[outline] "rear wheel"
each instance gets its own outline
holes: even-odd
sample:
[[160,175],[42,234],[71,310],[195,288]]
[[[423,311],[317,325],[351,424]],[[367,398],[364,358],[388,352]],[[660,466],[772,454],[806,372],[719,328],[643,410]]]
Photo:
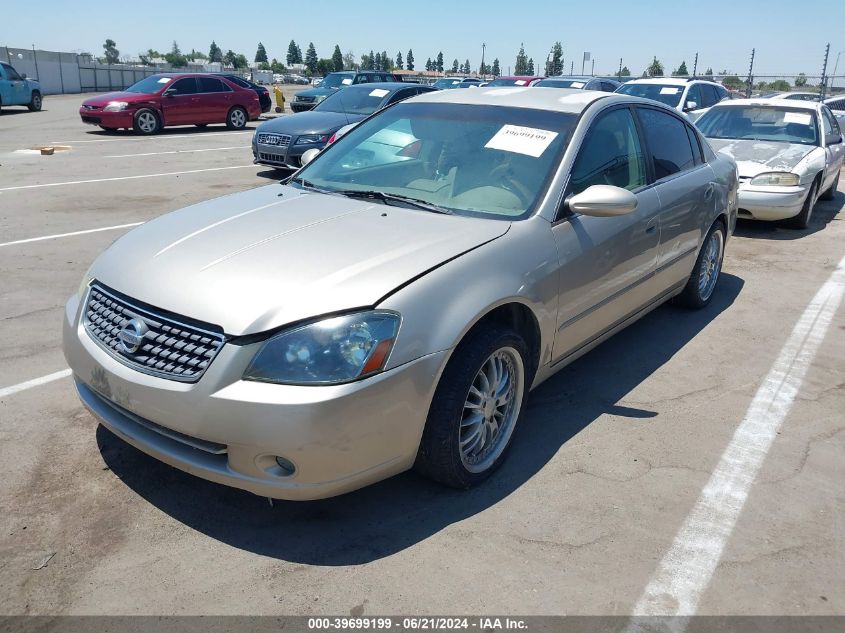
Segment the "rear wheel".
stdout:
[[43,102],[41,94],[39,91],[33,91],[31,96],[31,100],[27,107],[31,111],[41,111]]
[[814,181],[811,186],[801,211],[798,215],[786,221],[786,226],[796,229],[806,229],[810,222],[812,216],[813,208],[817,200],[818,181]]
[[836,194],[840,175],[838,172],[836,176],[830,187],[823,193],[819,197],[819,199],[828,201],[829,200],[833,200]]
[[692,272],[685,287],[676,300],[679,304],[692,308],[699,309],[708,305],[711,299],[720,276],[723,258],[726,233],[724,223],[720,220],[713,224],[706,236]]
[[248,121],[248,116],[246,110],[238,106],[232,108],[227,115],[226,124],[229,129],[234,129],[239,130],[245,128]]
[[515,332],[498,325],[475,331],[458,347],[440,379],[430,408],[415,464],[416,470],[425,476],[452,487],[468,488],[486,479],[503,461],[524,402],[528,386],[527,367],[529,354],[526,342]]
[[134,117],[134,122],[133,129],[138,133],[146,135],[150,135],[158,133],[161,128],[161,122],[156,112],[148,108],[143,108],[136,113]]

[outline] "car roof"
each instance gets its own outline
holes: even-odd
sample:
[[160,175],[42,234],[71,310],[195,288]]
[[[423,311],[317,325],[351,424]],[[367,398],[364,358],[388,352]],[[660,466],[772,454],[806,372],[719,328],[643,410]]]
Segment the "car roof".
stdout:
[[606,92],[571,89],[547,90],[539,90],[529,87],[483,87],[472,90],[451,90],[427,92],[414,98],[414,103],[445,103],[475,105],[486,105],[536,109],[566,113],[579,114],[596,101],[604,98],[627,103],[635,101],[650,104],[655,103],[649,100]]
[[556,76],[552,76],[544,77],[541,79],[564,80],[585,81],[589,81],[595,79],[601,79],[600,77],[592,76],[563,75]]
[[428,86],[423,86],[419,84],[408,82],[369,82],[367,83],[351,85],[344,89],[345,90],[385,89],[390,90],[397,90],[405,88],[410,88],[423,87],[428,88]]
[[746,106],[752,105],[761,107],[778,108],[801,109],[811,111],[817,111],[822,104],[816,101],[804,101],[798,100],[792,101],[780,99],[762,98],[752,98],[750,99],[735,99],[722,101],[712,107],[723,107]]
[[694,82],[698,82],[721,86],[718,82],[712,81],[706,79],[689,77],[690,78],[678,77],[652,77],[648,78],[640,78],[625,82],[629,84],[652,84],[673,85],[682,86]]
[[494,80],[498,79],[509,80],[529,80],[542,79],[545,77],[539,76],[532,76],[526,75],[522,76],[516,75],[510,75],[506,76],[499,76],[494,78]]

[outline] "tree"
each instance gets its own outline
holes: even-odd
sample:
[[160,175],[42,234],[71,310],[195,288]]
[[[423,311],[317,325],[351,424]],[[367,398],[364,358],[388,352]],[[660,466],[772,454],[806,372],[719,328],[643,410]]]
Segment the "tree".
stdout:
[[182,54],[177,42],[174,39],[171,51],[164,56],[165,60],[173,67],[183,67],[187,65],[187,58]]
[[653,62],[647,67],[646,72],[648,76],[652,77],[656,77],[663,76],[664,72],[664,68],[662,64],[657,60],[656,56],[653,57]]
[[493,62],[492,69],[492,74],[495,78],[496,77],[500,76],[501,72],[500,65],[498,58],[495,58]]
[[557,41],[552,48],[552,52],[551,61],[546,73],[548,75],[558,76],[563,74],[563,54],[561,42]]
[[402,70],[404,69],[404,64],[402,55],[401,51],[398,51],[396,57],[395,64],[397,69]]
[[363,70],[370,70],[372,62],[371,57],[366,54],[362,54],[360,68]]
[[111,39],[106,39],[103,47],[105,54],[105,59],[106,63],[110,64],[114,64],[118,63],[120,54],[118,49],[116,47],[116,42]]
[[425,70],[427,71],[431,71],[432,69],[432,63],[430,58],[427,58],[427,60],[425,66]]
[[464,64],[464,71],[467,75],[471,73],[471,68],[470,61],[467,59]]
[[807,79],[805,73],[801,72],[796,78],[794,82],[795,87],[801,88],[807,86]]
[[316,67],[316,71],[319,76],[325,76],[334,71],[335,68],[333,59],[322,58],[318,60]]
[[153,49],[148,49],[146,53],[140,53],[139,58],[142,64],[147,65],[153,65],[153,59],[161,58],[161,54],[157,51]]
[[365,68],[369,70],[375,70],[375,56],[372,50],[371,50],[367,59],[368,62]]
[[310,42],[307,50],[304,62],[307,68],[312,74],[316,73],[317,69],[318,58],[316,50],[313,42]]
[[392,71],[394,67],[393,62],[388,55],[386,51],[382,51],[381,58],[382,56],[382,70],[387,71]]
[[514,68],[514,75],[526,75],[528,70],[527,57],[524,50],[524,46],[522,43],[516,58],[516,62]]
[[673,70],[672,75],[675,76],[684,76],[682,77],[690,76],[684,59],[681,64],[677,69]]
[[352,50],[348,50],[343,56],[343,65],[344,69],[349,70],[354,69],[356,62],[355,56]]
[[459,62],[457,58],[455,58],[452,65],[451,72],[454,74],[458,73],[459,69]]
[[442,73],[444,69],[444,57],[442,51],[439,51],[436,59],[436,63],[437,71]]
[[711,67],[708,67],[703,77],[701,78],[711,81],[713,81],[713,71]]
[[380,52],[376,52],[375,55],[374,69],[377,70],[383,70],[383,61],[382,56]]
[[620,70],[622,71],[617,72],[617,77],[620,78],[625,77],[629,77],[631,76],[629,68],[625,66]]
[[[744,82],[734,75],[728,75],[723,78],[722,82],[725,87],[732,90],[739,90],[744,86]],[[725,75],[727,72],[726,70],[721,74]]]
[[237,55],[230,48],[223,57],[223,61],[226,66],[236,67],[237,59]]
[[273,58],[270,64],[270,70],[274,73],[282,74],[286,72],[286,67],[282,64],[275,58]]
[[219,47],[214,40],[213,40],[210,46],[209,51],[208,58],[209,62],[223,62],[223,52]]
[[409,49],[406,59],[406,66],[409,71],[413,71],[415,69],[414,62],[414,58],[412,49]]
[[791,88],[790,84],[786,81],[782,79],[777,79],[769,84],[769,88],[772,90],[782,92],[790,92]]
[[265,47],[264,47],[263,43],[259,42],[258,45],[254,60],[257,64],[262,62],[266,63],[268,62],[268,58]]
[[533,76],[535,73],[535,67],[533,58],[530,58],[528,62],[527,73],[528,75]]
[[286,58],[287,65],[290,66],[296,64],[302,64],[302,59],[301,50],[294,40],[290,40]]
[[208,59],[206,55],[192,48],[191,52],[184,56],[190,61],[195,61],[197,60],[204,61]]

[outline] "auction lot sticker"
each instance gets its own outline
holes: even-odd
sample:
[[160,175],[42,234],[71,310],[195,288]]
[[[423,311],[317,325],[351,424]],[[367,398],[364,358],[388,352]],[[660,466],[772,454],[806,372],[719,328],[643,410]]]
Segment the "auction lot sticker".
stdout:
[[487,143],[484,147],[528,155],[536,158],[540,157],[557,136],[557,132],[528,127],[509,125],[504,125]]

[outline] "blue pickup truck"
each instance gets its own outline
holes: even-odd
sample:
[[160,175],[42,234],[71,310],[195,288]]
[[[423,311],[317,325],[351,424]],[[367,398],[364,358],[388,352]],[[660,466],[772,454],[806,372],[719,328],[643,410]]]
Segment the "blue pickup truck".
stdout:
[[27,106],[30,111],[41,111],[43,99],[39,82],[26,78],[25,74],[21,75],[9,64],[0,62],[0,108],[5,106],[20,105]]

